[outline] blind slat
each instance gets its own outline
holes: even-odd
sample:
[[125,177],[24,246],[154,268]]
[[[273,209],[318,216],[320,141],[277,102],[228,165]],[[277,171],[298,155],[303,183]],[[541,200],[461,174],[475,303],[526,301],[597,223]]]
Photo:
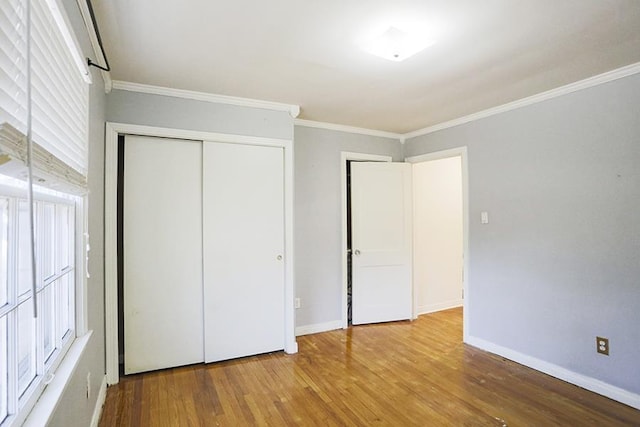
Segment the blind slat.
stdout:
[[77,133],[74,138],[70,139],[69,144],[81,146],[78,142],[82,136],[82,127],[77,127],[78,122],[82,116],[82,111],[78,108],[73,108],[80,106],[82,102],[66,102],[65,96],[57,91],[50,90],[50,82],[43,82],[35,78],[32,82],[34,91],[32,93],[34,102],[43,114],[34,114],[34,120],[42,121],[49,122],[53,122],[52,125],[61,128],[77,129]]
[[57,25],[54,21],[45,0],[32,0],[34,5],[33,10],[35,28],[33,32],[33,58],[34,74],[38,77],[33,80],[33,101],[39,108],[34,108],[34,134],[39,137],[39,144],[49,151],[59,156],[72,167],[86,175],[87,155],[87,116],[88,88],[77,69],[72,56]]
[[[31,0],[31,47],[32,117],[33,139],[38,148],[34,154],[34,166],[58,180],[71,179],[78,183],[77,175],[86,176],[88,159],[88,85],[77,66],[77,56],[72,53],[76,48],[69,45],[69,30],[65,28],[66,17],[61,20],[59,10],[53,13],[48,0]],[[26,134],[26,43],[25,14],[26,0],[0,0],[0,126],[5,123]],[[0,137],[0,151],[4,151],[3,141]],[[70,168],[65,173],[64,167]]]
[[26,18],[23,0],[0,0],[0,88],[0,123],[7,122],[21,130],[26,130],[26,91],[25,48],[25,26]]

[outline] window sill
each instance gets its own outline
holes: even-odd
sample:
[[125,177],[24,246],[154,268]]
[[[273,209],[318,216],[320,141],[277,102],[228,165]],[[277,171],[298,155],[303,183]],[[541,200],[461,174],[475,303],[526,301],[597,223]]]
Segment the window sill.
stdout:
[[78,364],[90,340],[93,331],[89,331],[82,336],[75,339],[56,371],[54,379],[48,384],[33,408],[25,420],[24,427],[33,427],[47,425],[55,410],[75,371]]

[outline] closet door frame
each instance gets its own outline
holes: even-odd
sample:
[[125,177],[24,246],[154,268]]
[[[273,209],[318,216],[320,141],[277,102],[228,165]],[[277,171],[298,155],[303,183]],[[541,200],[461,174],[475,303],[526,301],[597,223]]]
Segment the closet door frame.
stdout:
[[104,202],[105,220],[104,252],[105,260],[105,333],[106,355],[106,378],[108,386],[119,383],[118,358],[118,342],[117,235],[117,191],[118,135],[122,134],[183,139],[199,141],[212,141],[250,145],[281,147],[284,152],[284,212],[285,216],[284,257],[285,268],[284,319],[285,352],[292,355],[298,351],[295,335],[294,299],[293,220],[293,140],[258,137],[186,130],[107,122],[105,130],[105,197]]

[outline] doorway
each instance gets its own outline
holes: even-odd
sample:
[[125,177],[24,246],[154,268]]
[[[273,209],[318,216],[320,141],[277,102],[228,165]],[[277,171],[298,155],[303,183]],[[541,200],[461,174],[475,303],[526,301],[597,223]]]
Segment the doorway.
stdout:
[[470,303],[467,278],[468,264],[468,236],[469,224],[468,201],[468,163],[466,146],[453,149],[405,158],[406,162],[413,164],[414,168],[414,259],[413,263],[414,309],[415,316],[462,306],[463,310],[463,342],[467,339],[469,321],[468,308]]
[[[458,224],[456,234],[452,239],[458,241],[449,252],[454,251],[459,252],[457,266],[450,266],[449,272],[457,270],[457,276],[450,273],[448,279],[458,283],[456,290],[449,289],[442,295],[436,290],[435,295],[440,297],[440,301],[431,304],[424,302],[425,295],[414,275],[412,305],[413,310],[412,318],[416,318],[420,314],[463,305],[463,310],[467,315],[468,311],[469,296],[466,281],[468,265],[468,202],[467,153],[466,146],[454,149],[406,158],[407,163],[417,164],[416,169],[422,169],[427,162],[432,162],[436,165],[438,160],[449,159],[441,164],[458,165],[457,180],[453,185],[458,195],[449,195],[449,199],[458,197]],[[344,329],[350,325],[349,319],[351,296],[349,291],[350,275],[350,234],[351,230],[349,220],[350,206],[347,167],[349,161],[391,161],[390,158],[380,160],[380,156],[373,156],[357,153],[342,153],[343,229],[343,308],[342,312]],[[465,315],[463,328],[465,340],[467,335],[469,318]],[[413,197],[415,207],[416,197],[420,196],[414,192]],[[426,299],[434,296],[426,292]],[[419,223],[420,217],[413,220]],[[420,224],[416,229],[421,230]],[[435,192],[444,190],[440,189]]]
[[461,162],[460,156],[421,162],[413,164],[413,213],[414,217],[413,238],[413,277],[417,315],[425,314],[461,306],[463,299],[462,289],[463,257]]

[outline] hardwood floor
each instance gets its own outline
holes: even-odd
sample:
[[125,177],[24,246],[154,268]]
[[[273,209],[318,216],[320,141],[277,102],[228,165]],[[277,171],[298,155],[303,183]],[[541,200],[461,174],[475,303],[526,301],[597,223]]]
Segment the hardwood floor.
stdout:
[[293,425],[316,426],[640,426],[640,411],[488,353],[462,344],[462,310],[454,309],[420,317],[417,321],[353,327],[349,329],[298,337],[299,354],[274,353],[207,365],[197,365],[124,377],[118,385],[109,388],[100,426],[286,426]]

